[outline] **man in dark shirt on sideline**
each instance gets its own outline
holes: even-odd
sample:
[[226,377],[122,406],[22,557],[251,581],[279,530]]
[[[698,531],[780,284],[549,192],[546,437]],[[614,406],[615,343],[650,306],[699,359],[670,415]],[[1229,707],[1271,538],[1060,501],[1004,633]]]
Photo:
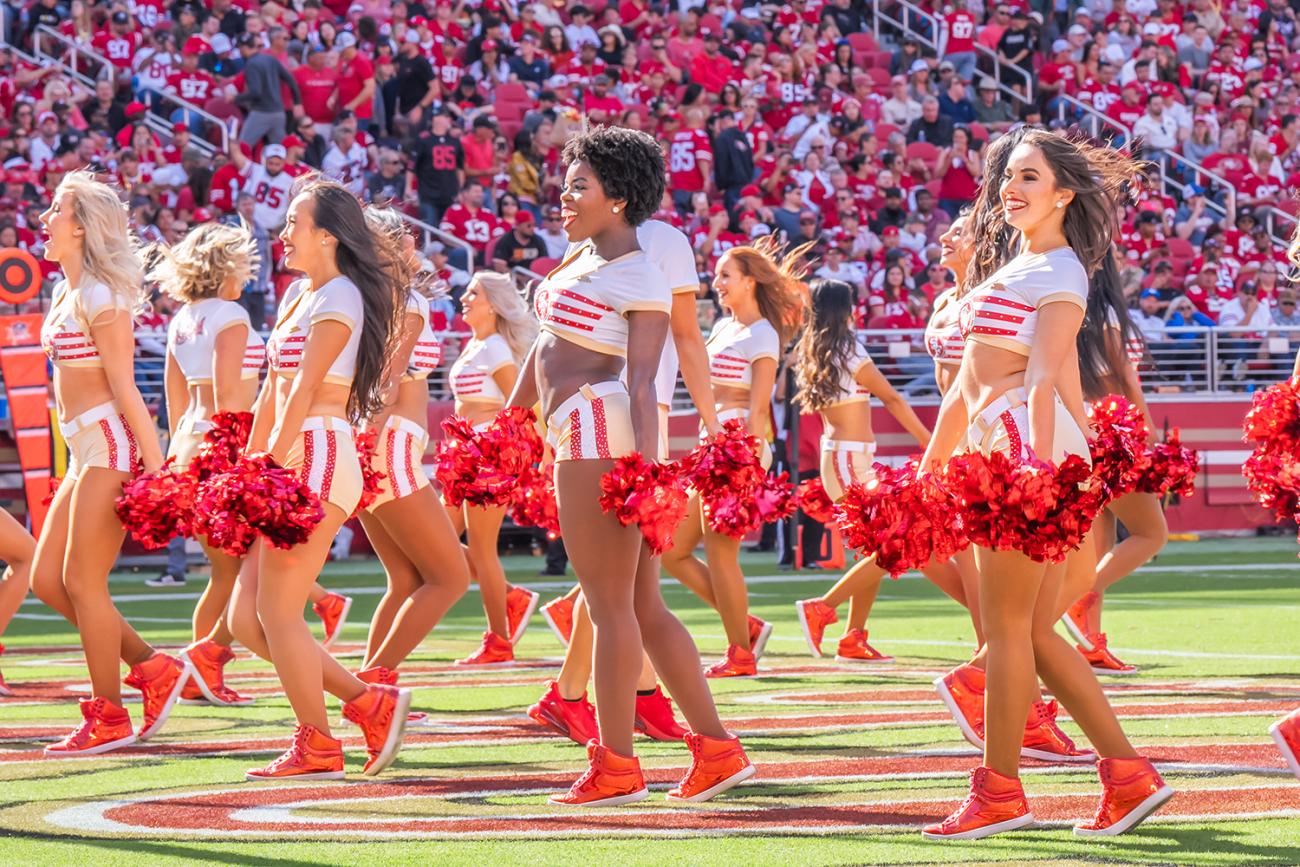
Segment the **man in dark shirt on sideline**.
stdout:
[[420,219],[435,227],[440,224],[443,212],[457,199],[464,181],[464,153],[459,141],[449,134],[452,119],[444,110],[433,116],[431,133],[423,135],[414,142],[409,152],[412,157],[420,205]]
[[407,116],[414,129],[419,129],[423,116],[423,112],[433,101],[438,93],[437,78],[428,58],[422,53],[419,34],[412,30],[408,30],[401,51],[396,60],[396,112]]
[[939,147],[949,147],[952,143],[953,121],[939,112],[939,101],[931,96],[926,96],[922,103],[922,116],[914,121],[907,131],[906,138],[908,143],[923,141]]
[[718,112],[713,119],[714,127],[713,148],[715,160],[714,168],[715,182],[718,188],[723,191],[723,203],[729,212],[734,210],[742,189],[753,182],[755,177],[753,153],[747,134],[737,127],[734,114],[730,112]]
[[493,251],[492,266],[497,271],[506,272],[517,266],[529,268],[534,260],[547,257],[547,247],[535,234],[536,225],[534,215],[522,207],[517,214],[514,228],[498,239]]
[[240,135],[241,141],[253,147],[264,138],[277,145],[286,135],[286,110],[281,94],[281,84],[288,85],[294,102],[292,111],[295,118],[303,116],[301,93],[297,81],[274,55],[262,52],[255,36],[245,33],[238,40],[240,52],[245,61],[242,73],[244,87],[235,102],[248,113]]

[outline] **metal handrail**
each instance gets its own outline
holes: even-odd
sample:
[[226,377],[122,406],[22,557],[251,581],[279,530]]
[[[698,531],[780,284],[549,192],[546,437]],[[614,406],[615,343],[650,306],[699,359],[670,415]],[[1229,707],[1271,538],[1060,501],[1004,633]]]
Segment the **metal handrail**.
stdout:
[[[873,0],[873,33],[878,42],[880,37],[880,21],[883,20],[893,25],[913,39],[930,48],[937,56],[941,56],[939,38],[944,29],[942,22],[933,14],[917,6],[908,0],[887,0],[891,6],[901,7],[916,16],[929,21],[935,37],[931,38],[911,28],[905,20],[906,16],[897,18],[881,9],[881,0]],[[985,45],[975,42],[976,52],[991,60],[994,68],[993,80],[997,85],[999,90],[1028,105],[1033,99],[1033,86],[1031,76],[1018,66],[1013,67],[1026,84],[1024,95],[1002,83],[1002,63],[996,52],[990,51]]]
[[421,248],[425,246],[431,237],[435,238],[444,243],[464,249],[467,253],[471,271],[475,258],[475,251],[472,245],[450,233],[435,227],[417,218],[403,212],[398,212],[404,220],[421,231],[425,234]]
[[516,279],[516,282],[520,295],[526,299],[530,298],[534,287],[543,280],[545,276],[522,266],[515,266],[511,269]]
[[1054,98],[1058,100],[1058,120],[1066,123],[1065,109],[1067,105],[1073,106],[1080,115],[1088,117],[1092,122],[1091,135],[1095,138],[1101,139],[1100,126],[1108,126],[1116,130],[1127,140],[1132,139],[1133,134],[1130,128],[1100,111],[1093,106],[1067,94],[1063,93]]
[[[1297,216],[1271,205],[1264,208],[1264,223],[1274,241],[1284,246],[1289,246],[1290,240],[1296,234],[1296,226],[1300,221]],[[1280,234],[1277,230],[1277,224],[1279,220],[1289,224],[1285,232]]]
[[[92,89],[103,70],[113,68],[111,61],[77,41],[57,32],[46,25],[40,25],[34,33],[33,49],[41,59],[58,64],[79,81]],[[221,142],[220,148],[223,153],[229,150],[229,128],[224,121],[195,104],[169,93],[159,93],[159,97],[179,108],[203,118],[220,130]],[[160,115],[150,109],[145,116],[145,125],[169,138],[173,135],[173,123],[169,118]],[[77,69],[76,59],[83,56],[99,65],[99,70],[93,78]],[[66,60],[48,52],[43,46],[43,38],[53,41],[65,49],[65,57],[70,55],[73,61],[70,65]],[[214,156],[218,147],[203,139],[194,137],[190,144],[208,156]]]
[[1174,151],[1164,151],[1165,160],[1160,161],[1160,167],[1162,187],[1171,183],[1167,173],[1167,163],[1172,161],[1182,165],[1199,176],[1203,176],[1214,186],[1223,188],[1225,192],[1225,205],[1221,206],[1211,199],[1206,199],[1206,205],[1223,214],[1230,224],[1235,220],[1237,191],[1235,186],[1226,178],[1206,168],[1200,164]]
[[41,64],[38,58],[4,39],[2,31],[0,34],[0,47],[8,50],[31,65],[39,67]]

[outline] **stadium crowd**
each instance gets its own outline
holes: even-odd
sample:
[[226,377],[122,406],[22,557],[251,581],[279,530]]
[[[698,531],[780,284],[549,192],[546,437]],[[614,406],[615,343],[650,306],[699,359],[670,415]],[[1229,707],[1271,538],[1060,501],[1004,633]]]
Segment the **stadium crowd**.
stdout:
[[[1295,3],[1284,0],[1098,0],[918,1],[906,7],[853,0],[758,2],[577,2],[306,0],[135,0],[125,3],[38,0],[2,6],[6,48],[0,52],[0,247],[40,248],[37,216],[65,171],[94,165],[123,188],[142,239],[174,241],[200,221],[246,219],[257,231],[264,267],[245,298],[257,321],[265,320],[289,277],[278,270],[278,233],[295,179],[314,168],[342,181],[367,202],[389,203],[469,245],[431,240],[423,255],[452,291],[437,324],[456,326],[454,299],[475,267],[545,272],[566,247],[558,212],[559,152],[567,133],[585,122],[622,124],[654,132],[666,149],[671,178],[659,217],[685,230],[698,254],[702,318],[709,317],[708,275],[725,249],[778,231],[792,244],[816,239],[815,274],[845,279],[859,289],[859,324],[873,328],[920,328],[952,275],[938,265],[938,237],[982,182],[981,152],[990,139],[1016,124],[1056,126],[1086,121],[1084,105],[1114,121],[1105,134],[1139,149],[1152,161],[1151,180],[1125,216],[1120,257],[1135,320],[1153,349],[1196,337],[1178,327],[1300,325],[1285,256],[1269,235],[1289,233],[1290,191],[1300,185],[1300,38]],[[30,59],[37,46],[78,70]],[[1255,340],[1238,360],[1278,349]],[[1191,168],[1188,160],[1224,179],[1226,186]]]

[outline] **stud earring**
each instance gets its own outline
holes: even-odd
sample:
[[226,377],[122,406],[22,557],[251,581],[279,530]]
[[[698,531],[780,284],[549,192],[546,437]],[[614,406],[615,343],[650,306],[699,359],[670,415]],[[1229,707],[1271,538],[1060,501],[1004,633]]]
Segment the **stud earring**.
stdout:
[[1060,209],[1064,207],[1064,203],[1060,201],[1057,201],[1055,205],[1056,209]]
[[[320,242],[321,246],[325,246],[327,245],[327,241],[325,240],[321,240]],[[1059,207],[1059,202],[1058,205]]]
[[617,214],[621,211],[621,206],[613,206],[611,210],[612,210],[612,213]]

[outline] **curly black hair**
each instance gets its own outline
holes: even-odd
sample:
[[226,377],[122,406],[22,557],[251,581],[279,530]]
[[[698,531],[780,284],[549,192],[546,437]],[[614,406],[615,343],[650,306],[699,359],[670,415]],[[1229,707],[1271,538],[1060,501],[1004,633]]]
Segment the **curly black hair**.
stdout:
[[666,186],[664,161],[660,145],[649,134],[621,127],[599,127],[574,137],[565,144],[562,161],[566,166],[579,160],[588,163],[608,198],[615,200],[626,200],[622,214],[630,225],[637,226],[651,218],[660,207]]

